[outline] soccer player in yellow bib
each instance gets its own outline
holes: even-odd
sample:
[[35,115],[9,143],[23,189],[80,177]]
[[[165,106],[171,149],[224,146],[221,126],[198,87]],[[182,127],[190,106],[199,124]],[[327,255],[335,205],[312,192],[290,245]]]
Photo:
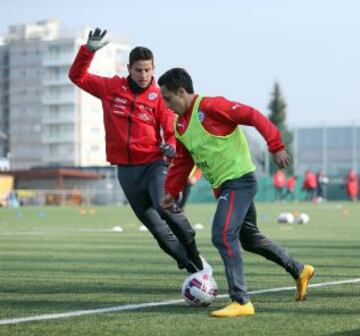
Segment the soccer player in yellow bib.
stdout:
[[241,248],[260,255],[274,262],[286,270],[294,279],[297,285],[296,300],[301,301],[305,298],[309,281],[314,273],[314,267],[297,261],[288,254],[286,250],[263,235],[258,229],[254,199],[257,189],[257,183],[247,141],[239,125],[254,126],[265,139],[276,165],[281,169],[287,166],[290,159],[281,140],[280,133],[272,123],[257,110],[241,103],[230,101],[222,97],[202,97],[194,93],[191,76],[183,69],[176,67],[163,74],[158,81],[164,101],[178,116],[175,125],[175,133],[177,140],[177,155],[169,171],[165,181],[165,196],[161,204],[165,209],[171,208],[183,187],[194,164],[202,170],[204,177],[211,183],[218,201],[212,228],[212,241],[218,250],[223,260],[230,296],[232,302],[224,308],[210,313],[215,317],[228,317],[253,315],[255,311],[250,299],[245,279]]

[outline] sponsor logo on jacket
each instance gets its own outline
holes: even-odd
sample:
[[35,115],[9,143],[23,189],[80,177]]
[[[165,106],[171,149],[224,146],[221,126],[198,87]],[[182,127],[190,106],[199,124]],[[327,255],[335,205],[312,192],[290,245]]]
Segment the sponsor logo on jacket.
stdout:
[[121,104],[125,104],[127,103],[127,99],[121,97],[118,97],[114,98],[114,101]]
[[144,121],[151,121],[152,118],[147,114],[145,113],[138,113],[137,115],[139,119],[140,119]]
[[144,110],[149,113],[152,114],[154,113],[154,109],[152,107],[142,104],[139,105],[140,110],[144,111]]
[[121,115],[125,115],[126,113],[126,107],[127,99],[120,97],[115,97],[114,99],[114,103],[113,108],[115,109],[111,112],[114,114]]
[[115,114],[120,115],[124,115],[127,113],[125,111],[113,110],[112,113]]

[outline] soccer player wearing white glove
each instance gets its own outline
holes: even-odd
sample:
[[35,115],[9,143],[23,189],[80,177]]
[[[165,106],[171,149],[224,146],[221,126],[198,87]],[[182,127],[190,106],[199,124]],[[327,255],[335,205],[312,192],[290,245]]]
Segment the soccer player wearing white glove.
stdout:
[[87,44],[81,47],[69,72],[69,77],[77,86],[101,100],[103,108],[106,137],[106,152],[108,162],[118,167],[118,178],[129,203],[139,220],[146,226],[158,243],[162,250],[174,258],[180,268],[185,268],[191,273],[204,269],[203,264],[195,240],[195,232],[182,212],[177,209],[165,210],[160,207],[160,202],[164,194],[163,185],[168,166],[165,157],[173,158],[176,154],[175,147],[175,139],[173,125],[175,116],[173,112],[166,107],[159,90],[153,77],[154,67],[154,58],[150,49],[143,47],[136,47],[129,53],[128,77],[120,77],[116,75],[110,78],[91,74],[88,70],[96,52],[109,42],[104,39],[107,31],[97,28],[89,33]]

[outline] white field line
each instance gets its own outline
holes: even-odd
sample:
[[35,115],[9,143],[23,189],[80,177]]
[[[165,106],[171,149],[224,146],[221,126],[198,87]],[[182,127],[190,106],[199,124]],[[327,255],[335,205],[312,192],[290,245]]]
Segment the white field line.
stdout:
[[119,233],[112,228],[109,229],[86,229],[66,230],[60,229],[58,230],[54,229],[50,230],[20,231],[9,231],[1,232],[2,237],[3,236],[9,236],[26,235],[24,236],[31,235],[43,235],[56,234],[60,234],[67,233],[65,234],[80,233],[102,233],[100,232]]
[[[41,315],[18,318],[0,320],[0,325],[4,325],[21,323],[25,322],[38,321],[67,318],[72,317],[95,314],[104,313],[135,310],[143,308],[155,307],[173,305],[185,302],[181,299],[176,300],[172,300],[160,302],[153,302],[136,304],[132,304],[116,306],[111,307],[87,310],[83,310],[67,312],[63,313],[45,314]],[[360,278],[356,278],[352,279],[339,281],[327,282],[312,284],[308,286],[312,288],[337,285],[348,284],[360,283]],[[293,290],[297,289],[294,285],[293,287],[283,287],[266,289],[253,291],[249,292],[251,294],[260,294]],[[228,295],[219,295],[218,298],[223,298],[228,297]]]

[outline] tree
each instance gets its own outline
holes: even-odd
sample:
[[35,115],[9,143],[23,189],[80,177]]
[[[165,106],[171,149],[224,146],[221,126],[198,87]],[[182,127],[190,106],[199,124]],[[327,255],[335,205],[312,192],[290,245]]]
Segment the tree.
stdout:
[[[287,129],[286,122],[286,108],[287,106],[280,89],[279,83],[275,82],[273,91],[271,94],[272,97],[268,107],[270,111],[269,118],[272,123],[278,128],[281,134],[282,139],[286,147],[288,153],[292,158],[292,150],[291,143],[292,145],[293,136],[291,132]],[[270,174],[273,175],[277,168],[271,159],[270,162]],[[292,175],[294,169],[293,165],[293,161],[291,161],[290,166],[286,169],[289,175]]]

